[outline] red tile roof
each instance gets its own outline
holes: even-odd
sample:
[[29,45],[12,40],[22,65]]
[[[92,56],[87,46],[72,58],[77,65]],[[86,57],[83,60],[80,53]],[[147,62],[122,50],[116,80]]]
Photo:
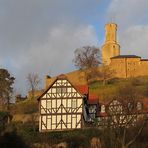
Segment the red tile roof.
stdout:
[[86,85],[78,85],[74,87],[82,94],[88,94],[88,86]]
[[148,113],[148,98],[144,98],[143,100],[142,98],[143,106],[143,111],[144,113]]
[[88,104],[98,104],[99,103],[97,99],[92,99],[94,100],[89,99],[88,102]]
[[91,104],[97,104],[98,102],[98,96],[94,95],[96,94],[90,93],[89,93],[89,89],[88,85],[79,85],[74,87],[82,94],[89,94],[88,98],[88,103]]
[[96,94],[89,93],[89,100],[98,100],[98,96],[94,95]]

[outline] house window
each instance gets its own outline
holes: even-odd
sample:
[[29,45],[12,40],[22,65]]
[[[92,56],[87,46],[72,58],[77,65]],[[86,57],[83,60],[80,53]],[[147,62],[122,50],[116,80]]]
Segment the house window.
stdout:
[[52,108],[51,104],[51,100],[48,100],[47,103],[47,109],[51,109]]
[[62,88],[60,87],[58,88],[57,89],[57,93],[62,93]]
[[113,100],[110,104],[109,106],[109,110],[110,114],[121,114],[123,112],[123,108],[122,104],[118,101],[117,100]]
[[140,110],[142,110],[142,103],[141,102],[137,102],[137,108],[138,112]]
[[77,106],[77,104],[76,99],[72,99],[71,103],[71,107],[74,108],[78,107]]
[[129,102],[128,103],[128,110],[131,111],[132,110],[134,106],[133,107],[133,103]]
[[58,88],[57,89],[57,93],[66,93],[66,87],[60,87]]
[[63,87],[62,89],[62,93],[66,93],[66,87]]
[[96,106],[92,105],[94,106],[91,105],[89,108],[89,113],[95,113],[96,111]]
[[75,115],[71,115],[73,116],[71,117],[76,119],[77,116]]
[[101,105],[101,113],[105,113],[105,105]]
[[90,118],[93,119],[95,119],[95,114],[90,114]]

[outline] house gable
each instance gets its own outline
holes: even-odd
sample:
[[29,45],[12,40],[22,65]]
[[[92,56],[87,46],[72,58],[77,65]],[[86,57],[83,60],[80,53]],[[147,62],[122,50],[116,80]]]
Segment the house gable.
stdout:
[[39,130],[41,131],[56,130],[62,130],[71,129],[80,128],[82,127],[82,123],[83,103],[83,94],[82,96],[79,92],[71,83],[66,77],[63,76],[61,77],[62,76],[58,77],[57,78],[49,88],[38,98],[39,102],[40,112]]

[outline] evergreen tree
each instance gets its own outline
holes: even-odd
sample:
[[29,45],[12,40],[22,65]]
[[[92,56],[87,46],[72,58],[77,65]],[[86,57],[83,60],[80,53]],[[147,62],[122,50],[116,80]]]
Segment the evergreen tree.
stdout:
[[4,69],[0,69],[0,105],[2,106],[6,106],[7,110],[9,110],[9,107],[11,96],[13,92],[13,86],[12,86],[14,82],[15,78],[11,76],[9,72],[7,71],[9,70]]

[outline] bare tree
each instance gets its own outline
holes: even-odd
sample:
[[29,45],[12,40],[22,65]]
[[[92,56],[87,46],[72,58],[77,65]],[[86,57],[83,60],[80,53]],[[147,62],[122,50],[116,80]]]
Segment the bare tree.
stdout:
[[20,102],[25,100],[26,98],[27,100],[27,96],[23,97],[21,94],[17,94],[15,97],[16,102]]
[[[127,148],[133,144],[141,133],[147,122],[148,118],[148,116],[144,114],[142,106],[137,106],[138,101],[141,99],[139,95],[138,95],[136,90],[132,85],[128,84],[127,84],[124,86],[119,88],[116,98],[109,103],[107,111],[109,116],[108,117],[108,127],[110,127],[115,136],[115,138],[117,142],[121,147],[122,148]],[[129,137],[132,139],[127,139],[129,132],[132,127],[132,132],[136,133],[135,134],[133,137]],[[141,126],[137,127],[137,126],[139,122]]]
[[96,76],[95,72],[96,73],[98,72],[97,67],[99,66],[100,62],[100,54],[99,49],[95,47],[86,46],[75,50],[75,55],[74,62],[76,67],[81,70],[85,73],[85,77],[87,81],[87,82]]
[[[147,123],[148,117],[143,114],[142,116],[137,112],[135,111],[131,113],[125,111],[126,109],[124,105],[120,104],[115,105],[109,107],[112,108],[112,112],[109,117],[109,126],[114,134],[118,144],[121,145],[121,148],[127,148],[133,144],[135,142],[142,132]],[[133,137],[130,137],[130,139],[128,139],[128,134],[132,127],[132,132],[134,132],[135,133]],[[140,123],[140,126],[137,125]],[[116,101],[115,99],[114,101]]]
[[39,78],[38,74],[29,73],[27,77],[27,81],[30,89],[31,94],[31,98],[34,99],[35,97],[35,92],[37,89],[40,82],[40,78]]

